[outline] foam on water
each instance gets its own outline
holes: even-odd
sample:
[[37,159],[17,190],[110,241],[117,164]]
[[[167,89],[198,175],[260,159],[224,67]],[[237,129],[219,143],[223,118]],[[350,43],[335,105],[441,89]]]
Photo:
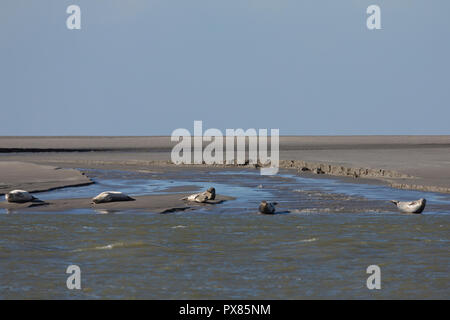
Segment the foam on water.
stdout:
[[94,250],[109,250],[119,248],[142,248],[151,245],[142,241],[138,241],[136,242],[117,242],[109,244],[102,246],[98,246],[85,248],[81,248],[73,250],[73,252],[93,251]]
[[336,179],[327,179],[321,178],[319,179],[307,178],[295,176],[295,179],[302,185],[307,185],[309,190],[318,190],[329,193],[340,193],[352,196],[358,197],[362,196],[369,199],[382,200],[389,200],[394,199],[402,201],[406,201],[414,199],[426,198],[429,201],[439,204],[446,204],[450,205],[450,195],[431,192],[398,189],[386,186],[343,182]]

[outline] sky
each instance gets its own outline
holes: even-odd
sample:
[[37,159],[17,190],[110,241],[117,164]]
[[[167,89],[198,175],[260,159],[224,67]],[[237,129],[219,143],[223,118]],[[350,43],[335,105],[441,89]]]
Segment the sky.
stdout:
[[[450,134],[450,1],[444,0],[174,0],[1,0],[0,5],[0,135],[170,135],[176,128],[185,128],[193,132],[193,120],[203,120],[203,129],[252,128],[280,129],[280,135]],[[375,3],[381,7],[381,30],[370,30],[366,27],[367,7]],[[81,8],[81,30],[70,30],[66,27],[67,7],[74,4]]]

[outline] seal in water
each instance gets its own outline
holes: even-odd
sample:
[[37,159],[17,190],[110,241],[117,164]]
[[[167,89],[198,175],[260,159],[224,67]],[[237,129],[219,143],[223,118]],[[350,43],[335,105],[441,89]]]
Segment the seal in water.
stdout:
[[107,191],[101,193],[92,199],[93,203],[97,204],[100,203],[104,203],[120,201],[131,201],[136,200],[121,192],[113,191]]
[[6,201],[12,203],[24,203],[33,201],[38,200],[38,199],[33,196],[28,192],[23,190],[13,190],[8,193],[5,196]]
[[204,192],[190,195],[190,196],[182,198],[181,200],[185,200],[193,202],[204,203],[208,201],[209,200],[214,200],[216,196],[215,188],[211,187]]
[[261,202],[259,206],[259,212],[263,214],[274,214],[275,212],[275,205],[279,204],[276,202],[269,203],[265,200]]
[[391,200],[390,202],[394,203],[401,212],[408,213],[422,213],[425,207],[426,203],[426,199],[423,199],[423,198],[416,201],[407,202],[403,202],[395,200]]

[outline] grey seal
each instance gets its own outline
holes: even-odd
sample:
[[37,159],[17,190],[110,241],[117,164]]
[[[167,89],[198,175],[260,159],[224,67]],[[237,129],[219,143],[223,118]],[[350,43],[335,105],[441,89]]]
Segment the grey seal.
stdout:
[[194,194],[191,195],[183,198],[180,200],[185,200],[193,202],[204,203],[208,201],[209,200],[214,200],[216,197],[216,192],[214,187],[210,187],[212,188],[208,188],[205,192]]
[[136,200],[121,192],[115,191],[107,191],[101,193],[92,199],[92,202],[96,204],[100,203],[104,203],[120,201],[131,201]]
[[270,203],[264,200],[264,201],[261,202],[259,206],[259,212],[263,214],[274,214],[276,210],[275,207],[275,205],[279,204],[276,202],[274,202]]
[[414,201],[407,202],[406,200],[405,202],[394,200],[389,201],[393,203],[394,203],[401,212],[408,213],[422,213],[426,205],[426,199],[423,198],[418,200]]
[[33,196],[28,192],[24,190],[13,190],[8,193],[5,196],[6,201],[12,203],[24,203],[33,201],[38,200],[38,199]]

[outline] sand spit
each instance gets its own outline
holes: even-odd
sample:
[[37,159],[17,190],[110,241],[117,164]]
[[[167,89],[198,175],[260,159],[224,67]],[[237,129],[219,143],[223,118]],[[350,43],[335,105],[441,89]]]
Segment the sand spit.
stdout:
[[39,165],[31,163],[12,161],[0,161],[0,195],[5,194],[14,189],[22,189],[31,192],[38,192],[51,190],[59,188],[88,185],[93,183],[91,180],[79,171],[74,169],[64,169],[57,167],[46,165]]
[[318,174],[326,174],[338,176],[347,176],[355,178],[363,177],[366,178],[414,178],[414,177],[392,170],[379,169],[365,168],[355,168],[329,164],[314,162],[309,162],[298,160],[280,160],[280,168],[293,168],[299,171],[299,173],[310,172]]
[[[307,172],[318,174],[327,174],[332,176],[358,178],[376,179],[394,188],[411,190],[415,190],[431,192],[450,193],[450,188],[430,185],[422,185],[414,184],[414,180],[420,180],[420,178],[406,174],[393,170],[366,168],[355,168],[322,163],[293,160],[287,161],[283,159],[280,163],[280,168],[292,168],[297,170],[299,174]],[[408,180],[408,182],[396,182],[397,180],[402,181]]]
[[27,203],[19,204],[14,203],[0,202],[0,208],[6,209],[10,212],[63,212],[80,209],[90,209],[104,213],[120,211],[137,211],[161,213],[168,213],[192,210],[200,208],[206,208],[234,199],[233,197],[218,195],[215,200],[211,200],[205,203],[186,203],[180,199],[180,194],[168,194],[166,195],[158,195],[140,196],[134,197],[136,201],[102,203],[100,204],[93,204],[91,198],[73,199],[65,199],[51,200],[38,203],[31,202]]

